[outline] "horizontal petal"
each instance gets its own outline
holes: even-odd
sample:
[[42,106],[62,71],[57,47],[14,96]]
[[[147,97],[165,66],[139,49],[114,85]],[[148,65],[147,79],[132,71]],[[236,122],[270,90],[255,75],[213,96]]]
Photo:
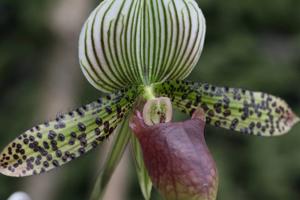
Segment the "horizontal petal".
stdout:
[[108,96],[91,103],[67,114],[61,115],[54,120],[34,127],[24,133],[14,140],[4,149],[0,155],[0,173],[6,175],[19,177],[42,173],[64,164],[80,156],[95,147],[109,136],[128,113],[132,106],[138,93],[138,88],[132,88],[134,89],[124,90]]
[[262,136],[278,136],[286,133],[300,120],[292,111],[285,101],[277,97],[261,92],[254,92],[246,90],[226,87],[217,87],[209,84],[205,84],[182,81],[172,81],[154,85],[157,94],[171,98],[174,107],[188,114],[192,114],[199,105],[206,112],[206,122],[211,125],[248,134]]

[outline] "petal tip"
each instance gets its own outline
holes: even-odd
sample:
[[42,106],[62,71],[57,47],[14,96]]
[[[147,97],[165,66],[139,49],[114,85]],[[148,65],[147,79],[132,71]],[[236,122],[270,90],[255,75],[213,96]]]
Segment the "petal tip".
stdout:
[[295,116],[295,120],[294,125],[298,124],[300,122],[300,118],[296,115]]
[[23,177],[33,175],[29,173],[28,174],[28,170],[26,170],[26,166],[24,164],[17,166],[19,167],[15,167],[10,163],[11,164],[6,164],[2,162],[0,162],[0,174],[10,177],[14,177],[18,178],[19,177]]
[[9,170],[2,167],[0,167],[0,173],[5,176],[14,177],[19,177],[21,176],[16,173],[11,171],[9,171]]
[[288,119],[290,123],[291,127],[295,125],[300,122],[300,118],[293,112],[291,111],[288,117]]
[[277,135],[280,136],[286,134],[297,124],[300,122],[300,118],[291,110],[284,116],[285,122],[285,124],[286,128],[279,134]]

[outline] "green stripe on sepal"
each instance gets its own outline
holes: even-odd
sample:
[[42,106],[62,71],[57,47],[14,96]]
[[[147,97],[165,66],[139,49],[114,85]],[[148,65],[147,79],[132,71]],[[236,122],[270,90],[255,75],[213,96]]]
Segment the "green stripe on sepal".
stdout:
[[109,136],[115,129],[118,125],[120,121],[126,117],[131,109],[139,92],[139,88],[133,88],[120,91],[112,95],[107,96],[80,108],[67,114],[61,115],[54,120],[34,127],[21,135],[13,141],[4,149],[0,155],[0,173],[10,176],[15,176],[17,177],[43,173],[68,162],[80,156],[95,147]]
[[79,57],[82,70],[89,81],[93,86],[100,90],[108,92],[114,91],[128,85],[133,85],[148,84],[167,80],[184,79],[192,70],[195,66],[202,52],[204,42],[206,27],[204,17],[197,3],[193,0],[105,0],[91,13],[82,30],[79,43]]
[[131,140],[133,156],[135,161],[136,170],[139,183],[143,196],[145,200],[150,200],[151,198],[151,194],[153,185],[150,177],[144,163],[143,155],[141,147],[139,143],[139,142],[134,134],[131,134]]
[[192,114],[199,105],[206,112],[206,120],[208,124],[218,127],[220,127],[252,135],[265,136],[277,136],[287,133],[300,119],[294,114],[285,101],[277,97],[261,92],[254,92],[246,90],[226,87],[217,87],[209,84],[205,84],[182,81],[171,81],[165,83],[153,85],[157,94],[171,98],[174,107],[188,114]]
[[102,199],[105,192],[106,187],[108,184],[115,169],[119,163],[122,157],[131,137],[131,132],[129,129],[129,123],[128,119],[124,120],[115,133],[116,135],[112,144],[110,150],[108,154],[103,168],[99,174],[98,176],[92,192],[91,195],[90,200],[97,200]]

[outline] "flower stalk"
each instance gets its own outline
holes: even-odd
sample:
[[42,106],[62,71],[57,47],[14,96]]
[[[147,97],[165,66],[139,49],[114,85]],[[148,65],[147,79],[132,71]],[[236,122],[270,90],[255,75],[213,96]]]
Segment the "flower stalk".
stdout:
[[114,139],[113,143],[112,144],[113,148],[111,148],[107,156],[104,164],[103,167],[98,176],[92,191],[90,198],[90,200],[97,200],[102,199],[103,196],[105,192],[106,188],[115,169],[119,163],[126,149],[128,143],[129,143],[131,136],[131,132],[128,125],[128,117],[119,127],[118,129],[119,133]]
[[151,199],[151,195],[152,189],[153,184],[149,176],[149,174],[144,162],[142,151],[140,144],[138,140],[134,134],[132,132],[131,137],[131,145],[132,153],[135,163],[136,170],[139,184],[141,189],[141,191],[145,200],[149,200]]

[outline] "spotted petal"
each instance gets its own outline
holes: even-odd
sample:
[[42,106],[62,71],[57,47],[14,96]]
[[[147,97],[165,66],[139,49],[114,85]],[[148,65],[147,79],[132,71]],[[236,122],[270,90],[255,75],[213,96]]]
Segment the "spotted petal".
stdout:
[[105,0],[93,11],[83,27],[79,44],[79,55],[81,67],[85,75],[91,84],[98,89],[103,91],[110,92],[128,85],[139,84],[147,84],[167,80],[181,80],[188,76],[194,67],[198,60],[202,51],[205,35],[206,26],[204,17],[195,0]]
[[205,84],[182,81],[171,81],[165,83],[153,85],[157,94],[171,98],[174,107],[188,114],[192,114],[199,105],[206,112],[206,122],[209,124],[214,126],[241,132],[247,134],[262,136],[277,136],[287,133],[300,119],[294,114],[285,101],[277,97],[261,92],[255,92],[239,89],[224,87],[217,87],[209,84]]
[[59,117],[54,121],[49,122],[36,126],[22,134],[7,146],[0,155],[0,173],[10,176],[27,176],[42,173],[64,164],[76,158],[94,148],[109,136],[128,113],[132,107],[136,97],[139,93],[137,88],[133,88],[128,90],[124,90],[103,98],[99,98],[98,100]]

